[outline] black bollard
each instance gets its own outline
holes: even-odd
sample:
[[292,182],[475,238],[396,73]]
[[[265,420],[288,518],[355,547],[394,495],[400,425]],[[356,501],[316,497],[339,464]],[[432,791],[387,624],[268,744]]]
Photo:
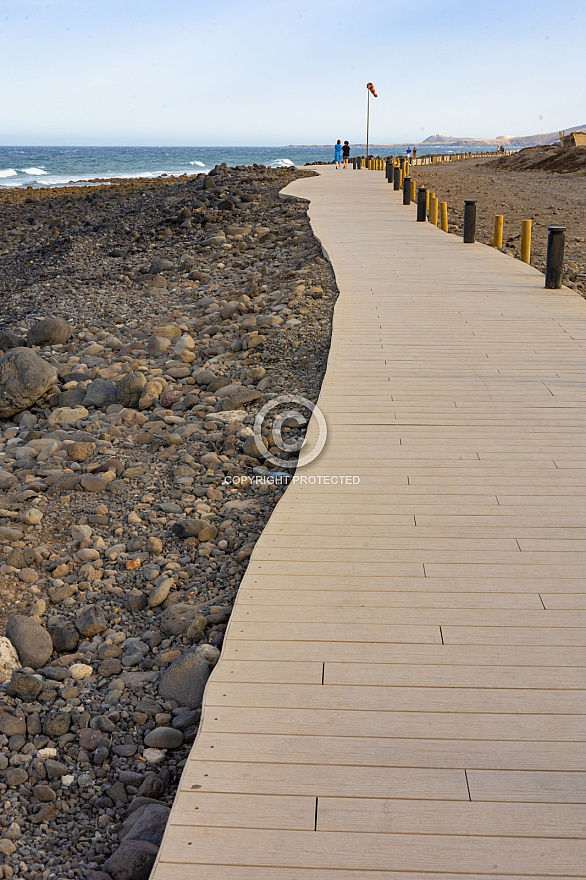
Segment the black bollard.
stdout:
[[393,173],[393,186],[394,190],[400,190],[401,168],[395,165]]
[[357,168],[357,160],[356,158],[352,158],[352,164],[353,170],[356,170]]
[[392,166],[389,159],[387,159],[385,165],[385,176],[388,182],[389,181],[390,181],[391,170]]
[[411,178],[407,176],[403,180],[403,205],[409,205],[411,202]]
[[420,187],[417,194],[417,222],[425,222],[427,218],[426,219],[427,207],[427,189],[423,187]]
[[464,243],[475,243],[476,210],[476,200],[465,200],[464,219]]
[[362,169],[362,157],[357,157],[356,161],[357,165],[357,169],[360,170]]
[[565,233],[566,227],[549,226],[548,231],[547,256],[546,263],[545,289],[558,289],[562,287],[563,268],[565,241]]

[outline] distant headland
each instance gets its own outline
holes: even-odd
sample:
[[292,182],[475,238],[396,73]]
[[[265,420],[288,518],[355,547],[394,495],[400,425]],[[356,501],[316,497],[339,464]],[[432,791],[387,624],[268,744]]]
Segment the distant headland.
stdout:
[[[476,149],[483,148],[498,147],[502,145],[507,149],[517,149],[532,146],[552,144],[559,139],[559,131],[527,136],[520,136],[500,135],[492,139],[481,139],[477,138],[448,136],[440,134],[434,134],[419,143],[412,141],[401,143],[371,143],[370,147],[391,147],[395,148],[413,146],[420,148],[443,146],[453,148],[464,149],[468,147]],[[586,132],[586,124],[563,129],[566,134],[576,131]],[[313,144],[308,146],[328,146],[321,144]],[[352,146],[365,146],[362,144],[352,144]],[[302,146],[300,145],[287,145],[291,146]]]

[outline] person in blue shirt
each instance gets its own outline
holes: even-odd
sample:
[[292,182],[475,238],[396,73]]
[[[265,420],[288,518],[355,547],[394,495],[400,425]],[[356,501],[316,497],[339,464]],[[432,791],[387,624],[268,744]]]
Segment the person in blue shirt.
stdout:
[[342,158],[342,148],[341,141],[339,138],[335,146],[335,156],[334,160],[336,169],[341,168]]

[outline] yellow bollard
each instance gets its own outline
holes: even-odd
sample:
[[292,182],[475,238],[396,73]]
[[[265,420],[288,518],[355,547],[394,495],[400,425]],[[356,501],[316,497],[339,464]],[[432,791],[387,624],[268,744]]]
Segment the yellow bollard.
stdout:
[[417,189],[416,182],[413,178],[411,181],[411,202],[416,202],[417,194]]
[[403,180],[404,176],[403,171],[404,170],[400,169],[399,180],[399,186],[402,191],[403,184]]
[[447,202],[440,202],[440,227],[443,232],[448,232],[448,223],[447,206]]
[[532,223],[530,219],[522,221],[521,244],[521,262],[530,263],[531,241],[531,227]]
[[496,215],[494,221],[493,244],[494,248],[502,248],[503,226],[503,222],[504,218],[503,215]]
[[431,193],[428,189],[427,194],[426,209],[429,217],[430,207],[432,197],[435,197],[435,193]]
[[437,227],[438,223],[438,200],[434,193],[430,200],[430,215],[429,219],[432,224]]

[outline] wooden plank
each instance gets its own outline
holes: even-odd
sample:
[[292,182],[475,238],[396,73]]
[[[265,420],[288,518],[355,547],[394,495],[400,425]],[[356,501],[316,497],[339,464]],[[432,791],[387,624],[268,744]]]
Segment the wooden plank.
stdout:
[[426,711],[403,711],[381,710],[377,712],[357,710],[341,710],[265,707],[256,707],[252,714],[249,707],[219,707],[215,704],[207,722],[211,731],[234,733],[262,733],[302,735],[320,737],[344,734],[349,737],[373,738],[380,737],[410,738],[414,740],[420,737],[455,740],[465,735],[467,739],[544,741],[555,742],[577,742],[585,738],[586,726],[582,715],[514,714]]
[[351,832],[402,833],[527,837],[583,838],[586,813],[582,807],[564,804],[506,803],[446,802],[439,811],[436,801],[422,801],[348,797],[342,798],[320,797],[318,801],[317,830]]
[[[238,707],[292,709],[314,709],[338,712],[355,710],[378,712],[384,711],[405,712],[507,713],[556,715],[586,715],[586,690],[548,689],[544,688],[448,687],[439,685],[424,687],[361,684],[355,685],[278,683],[219,682],[212,678],[206,690],[206,705],[216,707]],[[586,718],[583,731],[586,736]]]
[[[222,867],[221,873],[224,880],[462,880],[462,874],[409,871],[405,872],[388,869],[377,871],[348,870],[337,868],[331,870],[322,868],[291,868],[276,866],[267,867],[232,865]],[[156,875],[157,880],[186,880],[185,868],[182,864],[158,863]],[[209,865],[199,863],[197,867],[197,880],[218,880],[218,868],[217,864]],[[491,880],[518,880],[519,875],[503,874],[481,874],[467,872],[465,880],[485,880],[489,875]],[[532,875],[532,880],[551,880],[551,875]],[[568,876],[564,877],[559,876],[558,880],[572,880]]]
[[[285,734],[208,731],[207,726],[199,734],[195,749],[184,773],[184,779],[202,785],[202,773],[208,772],[208,781],[226,773],[224,784],[215,781],[211,790],[240,791],[254,793],[319,794],[333,777],[337,780],[335,790],[328,789],[329,793],[344,797],[350,789],[355,796],[390,796],[400,789],[372,787],[371,776],[364,768],[375,767],[382,775],[385,769],[401,768],[414,770],[423,768],[452,769],[568,770],[577,771],[583,770],[586,754],[586,746],[574,742],[554,742],[538,740],[461,739],[445,739],[419,738],[378,736],[365,738],[360,736],[297,734],[290,731]],[[254,764],[254,771],[237,783],[235,778],[243,764]],[[289,788],[283,783],[291,772],[296,784]],[[334,777],[322,768],[331,766],[341,768]],[[345,776],[348,766],[357,768],[357,775]],[[192,779],[192,767],[199,767],[197,777]],[[300,763],[304,770],[298,772],[294,768]],[[398,797],[413,796],[398,793]]]
[[332,606],[367,607],[374,609],[382,607],[408,609],[423,608],[454,609],[524,609],[543,610],[543,604],[538,593],[500,593],[428,592],[380,590],[362,590],[358,592],[349,590],[305,589],[297,588],[297,582],[287,584],[281,589],[262,589],[248,590],[239,594],[238,605],[241,610],[246,606],[288,606],[297,605],[311,607],[315,609]]
[[484,872],[489,863],[495,873],[544,874],[579,876],[580,866],[586,863],[586,841],[566,839],[562,848],[558,840],[527,838],[401,834],[352,833],[285,831],[178,826],[171,824],[167,831],[162,861],[187,865],[208,864],[266,866],[279,865],[308,868],[359,868],[363,870],[383,870],[391,861],[396,870],[430,870],[460,872]]
[[[500,770],[470,770],[467,775],[470,788],[470,793],[472,801],[522,801],[526,802],[582,804],[586,804],[586,772],[549,772],[545,771],[515,772]],[[586,810],[582,816],[586,820]]]
[[[586,614],[580,611],[536,609],[508,610],[497,610],[480,608],[464,609],[438,608],[398,608],[373,605],[355,601],[347,605],[336,604],[332,601],[328,610],[328,624],[343,626],[350,624],[374,626],[373,632],[377,632],[376,627],[400,623],[404,626],[419,625],[436,625],[445,626],[523,628],[529,630],[542,627],[582,629],[586,638]],[[281,624],[283,616],[282,606],[238,604],[232,615],[233,624],[246,625],[249,621]],[[315,619],[315,606],[295,603],[287,606],[288,623],[312,623]]]
[[310,655],[324,661],[363,663],[379,663],[486,666],[497,665],[506,667],[527,665],[557,667],[586,667],[586,646],[573,647],[518,645],[487,645],[445,644],[425,645],[360,642],[352,644],[350,654],[347,641],[318,642],[310,646],[303,640],[282,641],[274,637],[270,639],[264,638],[251,641],[239,640],[236,633],[231,632],[223,650],[223,658],[227,660],[285,660],[289,662],[304,660]]
[[195,790],[179,791],[175,802],[173,824],[187,826],[194,824],[206,826],[300,830],[315,830],[316,797],[310,796],[253,795],[249,794],[205,792]]
[[[583,668],[576,667],[461,665],[413,665],[394,663],[357,663],[349,659],[347,663],[324,662],[323,685],[349,685],[379,687],[408,687],[493,688],[511,688],[515,693],[518,688],[534,688],[539,689],[558,688],[571,690],[584,688],[585,676]],[[240,674],[243,681],[251,680],[244,669]],[[262,660],[254,665],[262,665]]]

